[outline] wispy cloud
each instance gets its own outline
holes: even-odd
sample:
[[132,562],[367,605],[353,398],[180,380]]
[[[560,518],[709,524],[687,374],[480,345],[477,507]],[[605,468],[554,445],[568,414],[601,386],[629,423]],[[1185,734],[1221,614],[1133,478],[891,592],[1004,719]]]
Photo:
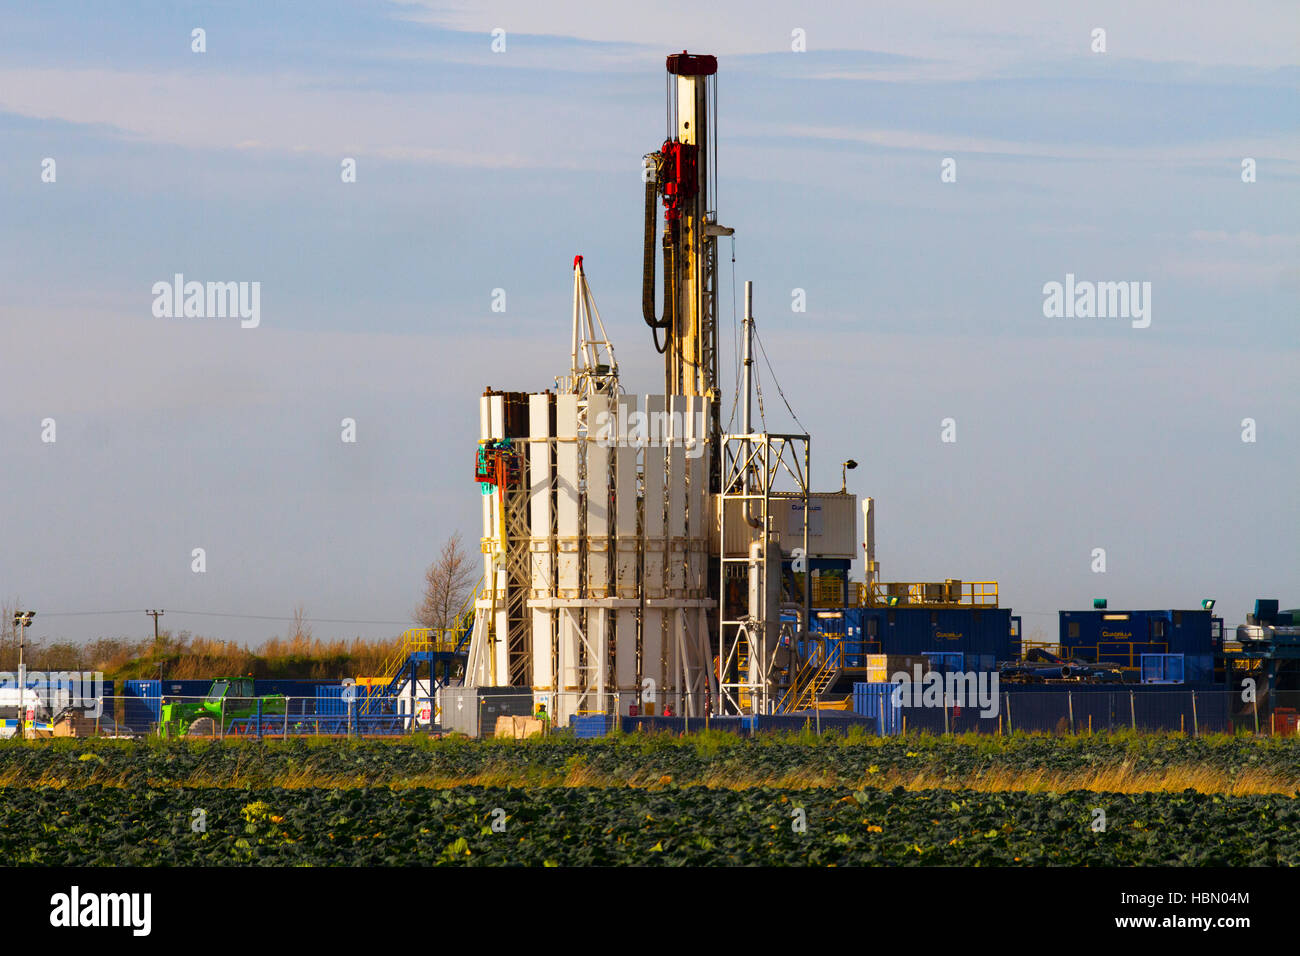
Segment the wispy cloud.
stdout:
[[1254,250],[1267,249],[1294,252],[1300,250],[1300,234],[1261,234],[1248,230],[1243,230],[1232,233],[1222,230],[1195,230],[1189,236],[1194,241],[1222,245],[1232,245],[1244,250]]
[[527,141],[544,142],[553,130],[579,121],[575,105],[514,95],[353,90],[321,85],[318,78],[304,76],[228,74],[25,68],[0,70],[0,111],[33,118],[58,120],[109,129],[124,137],[194,148],[306,152],[334,158],[361,155],[480,168],[583,168],[582,159],[572,151],[527,149]]
[[651,8],[590,0],[542,5],[529,0],[400,0],[397,15],[454,30],[487,34],[497,26],[520,36],[564,37],[596,42],[626,42],[630,36],[645,46],[665,52],[685,48],[722,55],[790,52],[792,29],[803,29],[810,50],[885,50],[901,56],[962,65],[985,76],[1009,60],[1087,57],[1092,28],[1103,27],[1108,33],[1108,55],[1121,59],[1260,67],[1295,65],[1300,31],[1300,7],[1287,0],[1257,3],[1239,12],[1164,0],[1135,5],[1124,0],[1096,0],[1084,6],[1045,4],[1035,0],[1004,0],[993,7],[948,0],[868,7],[855,0],[833,0],[797,8],[782,0],[749,0],[741,15],[726,4],[702,5],[692,0],[664,0]]
[[1300,155],[1300,136],[1205,141],[1181,144],[1127,144],[1035,141],[1031,139],[1014,140],[921,130],[844,126],[814,126],[799,124],[741,123],[741,133],[758,137],[778,137],[785,143],[802,139],[829,142],[857,143],[883,149],[915,151],[939,154],[965,153],[1082,161],[1116,161],[1160,163],[1212,160],[1221,161],[1226,156],[1241,156],[1259,153]]

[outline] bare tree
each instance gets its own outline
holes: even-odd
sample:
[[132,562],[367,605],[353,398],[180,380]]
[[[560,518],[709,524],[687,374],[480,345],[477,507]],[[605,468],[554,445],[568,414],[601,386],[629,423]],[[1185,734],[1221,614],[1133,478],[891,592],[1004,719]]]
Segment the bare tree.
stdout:
[[13,622],[14,613],[22,608],[21,598],[14,598],[0,603],[0,669],[13,670],[17,668],[19,639],[18,629]]
[[456,616],[468,598],[475,579],[475,567],[470,554],[463,548],[461,535],[458,531],[444,545],[437,560],[427,568],[425,592],[422,604],[415,611],[413,617],[421,626],[435,628],[452,627],[456,622]]
[[292,644],[310,644],[313,636],[313,631],[305,610],[305,606],[300,603],[294,610],[292,623],[289,635],[289,639]]

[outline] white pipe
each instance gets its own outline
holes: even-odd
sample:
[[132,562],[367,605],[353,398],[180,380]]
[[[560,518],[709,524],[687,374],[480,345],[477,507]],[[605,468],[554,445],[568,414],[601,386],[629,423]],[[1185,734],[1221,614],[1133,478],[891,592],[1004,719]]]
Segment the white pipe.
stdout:
[[581,257],[575,257],[574,264],[574,288],[572,314],[571,374],[570,387],[573,391],[577,391],[578,361],[579,341],[580,337],[579,326],[580,299],[581,293]]
[[742,422],[743,433],[747,435],[752,432],[751,413],[752,371],[752,331],[753,323],[752,300],[752,280],[746,280],[744,288],[744,338],[743,361],[744,395]]
[[861,504],[863,515],[863,544],[865,555],[864,579],[868,587],[874,582],[877,566],[875,558],[875,542],[874,519],[875,515],[874,498],[866,497]]
[[[752,281],[746,279],[745,287],[743,373],[744,383],[744,396],[742,418],[743,433],[747,436],[752,434],[751,400],[752,390],[752,336],[753,332]],[[754,486],[752,479],[753,470],[748,464],[752,449],[751,441],[745,440],[743,453],[746,462],[745,473],[745,492],[750,491]],[[751,512],[751,502],[745,500],[742,510],[746,523],[752,528],[761,528],[763,524],[762,516],[754,517]]]

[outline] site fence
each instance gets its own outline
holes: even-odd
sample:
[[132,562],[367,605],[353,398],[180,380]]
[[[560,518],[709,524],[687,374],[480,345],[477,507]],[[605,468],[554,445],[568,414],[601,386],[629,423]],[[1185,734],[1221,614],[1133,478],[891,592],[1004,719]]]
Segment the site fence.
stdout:
[[[148,696],[125,695],[105,696],[98,713],[81,712],[75,720],[76,736],[100,736],[275,739],[300,736],[370,737],[422,733],[460,733],[480,738],[515,731],[498,723],[501,717],[531,718],[539,723],[520,725],[519,733],[567,731],[579,737],[598,737],[614,731],[687,734],[714,728],[740,734],[836,730],[844,732],[855,725],[872,734],[879,732],[874,718],[845,711],[820,710],[797,714],[747,715],[716,715],[702,710],[693,713],[682,694],[662,694],[653,702],[632,691],[605,694],[500,692],[475,688],[443,687],[434,697],[392,698],[367,706],[363,687],[350,699],[344,699],[333,686],[314,697],[230,698],[212,702],[201,696],[178,695]],[[41,712],[27,724],[28,736],[57,736],[55,729],[61,722]]]
[[[455,687],[440,688],[438,696],[389,700],[367,713],[362,695],[346,700],[332,688],[318,696],[207,701],[200,697],[105,696],[99,709],[85,708],[54,714],[38,711],[22,723],[24,736],[148,736],[273,739],[300,736],[372,737],[420,733],[459,733],[474,737],[567,732],[584,739],[620,732],[688,734],[712,729],[741,734],[808,732],[862,732],[884,736],[913,733],[1009,735],[1015,733],[1083,734],[1120,731],[1185,733],[1190,736],[1227,732],[1288,737],[1300,733],[1300,691],[1271,692],[1258,702],[1244,700],[1241,693],[1218,688],[1002,691],[975,706],[938,701],[932,706],[896,703],[889,685],[857,685],[852,710],[819,708],[796,713],[770,715],[686,713],[685,700],[647,701],[632,693],[566,695]],[[164,711],[163,703],[183,705]],[[174,718],[164,726],[164,712]]]
[[1214,733],[1251,733],[1265,735],[1294,735],[1297,731],[1296,710],[1300,694],[1289,692],[1273,693],[1267,701],[1243,701],[1241,693],[1217,688],[1153,691],[1136,688],[1100,691],[1070,690],[1001,692],[986,708],[945,704],[937,706],[894,706],[885,699],[881,724],[886,733],[930,732],[935,734],[972,732],[1004,735],[1017,732],[1069,734],[1112,732],[1122,730],[1142,732],[1180,732],[1192,736]]
[[[129,695],[104,697],[98,716],[85,711],[76,719],[77,735],[200,737],[220,738],[231,737],[279,738],[297,736],[386,736],[430,730],[436,721],[436,699],[428,696],[386,700],[382,706],[367,707],[364,688],[357,688],[356,696],[346,700],[337,688],[326,688],[315,697],[227,698],[214,702],[200,696],[170,695],[150,697]],[[58,737],[60,721],[51,715],[38,715],[34,728]],[[171,722],[163,721],[164,713],[171,713]],[[164,711],[164,704],[176,705],[169,711]]]
[[[716,715],[703,708],[692,708],[682,695],[660,693],[652,702],[633,691],[607,693],[603,695],[568,693],[516,693],[470,688],[445,688],[440,718],[442,730],[482,737],[511,733],[570,731],[578,738],[598,738],[614,732],[633,733],[637,732],[687,734],[708,730],[721,730],[742,735],[759,733],[848,731],[853,726],[872,734],[879,732],[875,718],[842,710],[822,710],[791,714],[741,715]],[[538,717],[537,697],[545,701],[547,710],[540,729],[536,724],[515,724],[505,718]]]

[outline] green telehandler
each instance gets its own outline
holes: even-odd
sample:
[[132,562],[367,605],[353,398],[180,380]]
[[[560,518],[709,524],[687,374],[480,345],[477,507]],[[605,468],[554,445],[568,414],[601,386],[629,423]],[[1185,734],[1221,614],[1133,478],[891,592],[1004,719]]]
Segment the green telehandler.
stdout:
[[283,695],[254,696],[252,678],[219,678],[214,680],[204,700],[163,701],[158,734],[165,738],[185,736],[217,736],[219,727],[222,734],[228,731],[232,722],[256,717],[260,700],[262,717],[286,714],[286,699]]

